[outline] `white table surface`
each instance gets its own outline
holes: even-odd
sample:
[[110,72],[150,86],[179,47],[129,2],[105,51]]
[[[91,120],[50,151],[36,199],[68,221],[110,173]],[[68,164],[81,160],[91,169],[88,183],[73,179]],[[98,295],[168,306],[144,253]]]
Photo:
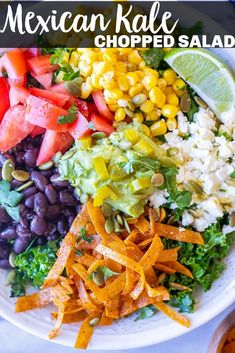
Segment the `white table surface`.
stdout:
[[[207,353],[207,348],[212,335],[216,328],[226,315],[233,309],[235,309],[235,303],[234,305],[205,325],[181,337],[153,346],[141,349],[128,350],[131,353]],[[60,346],[52,342],[45,341],[28,334],[4,320],[0,320],[0,353],[74,353],[78,351],[71,348]],[[95,351],[87,351],[87,353]],[[120,352],[124,351],[116,351],[116,353]]]

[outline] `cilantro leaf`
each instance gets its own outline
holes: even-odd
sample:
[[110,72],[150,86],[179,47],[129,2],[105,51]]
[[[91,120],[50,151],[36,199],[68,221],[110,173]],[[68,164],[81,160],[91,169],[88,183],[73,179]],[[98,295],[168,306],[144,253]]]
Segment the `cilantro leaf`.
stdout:
[[105,281],[109,278],[113,276],[119,275],[121,273],[115,272],[113,271],[108,268],[109,267],[103,266],[99,266],[97,269],[97,271],[101,271],[102,272],[104,276],[104,279]]
[[119,166],[123,168],[124,171],[128,174],[130,174],[134,172],[134,167],[136,166],[144,170],[151,170],[156,171],[159,169],[160,165],[159,161],[153,159],[140,157],[139,158],[139,155],[137,159],[130,160],[129,162],[122,162],[118,163]]
[[190,109],[187,113],[188,119],[191,123],[193,120],[194,114],[198,112],[199,111],[199,107],[197,103],[195,101],[192,95],[191,96],[191,104]]
[[87,236],[85,227],[83,225],[80,230],[79,237],[78,235],[78,240],[83,240],[89,243],[92,243],[93,239],[93,237],[91,236]]
[[61,67],[59,71],[62,71],[64,73],[63,76],[63,80],[66,81],[72,81],[80,76],[80,72],[79,70],[75,71],[69,63],[62,62],[60,65]]
[[145,51],[141,51],[141,55],[144,60],[146,65],[155,69],[158,69],[159,66],[161,61],[163,60],[164,56],[165,55],[163,50],[159,48],[151,48]]
[[18,205],[22,199],[23,196],[24,195],[13,190],[11,192],[10,187],[10,183],[7,181],[3,180],[1,181],[0,182],[0,205],[4,208],[11,218],[18,222],[19,222],[20,217],[20,213]]
[[70,123],[74,122],[77,118],[78,109],[77,108],[75,105],[73,105],[69,108],[68,113],[68,115],[62,115],[58,117],[57,123],[61,125],[62,124]]
[[138,315],[136,319],[134,320],[136,321],[150,318],[155,314],[157,310],[156,307],[155,307],[151,304],[144,307],[143,307],[136,311],[136,312]]
[[173,294],[171,292],[171,296],[170,305],[174,307],[179,308],[179,312],[186,313],[190,313],[194,312],[195,308],[195,300],[193,297],[192,293],[191,293],[187,291],[178,291]]
[[27,283],[27,282],[24,277],[22,273],[17,270],[16,273],[14,280],[11,286],[11,293],[10,297],[17,297],[24,296],[26,292],[25,287]]
[[235,169],[230,175],[231,178],[235,179]]

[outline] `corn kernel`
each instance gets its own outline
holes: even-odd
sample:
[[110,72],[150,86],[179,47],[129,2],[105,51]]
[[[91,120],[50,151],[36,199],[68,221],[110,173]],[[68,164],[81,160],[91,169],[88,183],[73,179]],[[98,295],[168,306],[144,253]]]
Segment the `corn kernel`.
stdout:
[[178,79],[176,79],[176,80],[172,86],[172,87],[175,92],[183,90],[186,86],[186,83],[180,78]]
[[137,95],[142,92],[143,88],[143,85],[141,83],[137,83],[137,84],[131,87],[128,92],[131,97],[133,97]]
[[141,111],[143,111],[145,113],[149,113],[153,110],[154,106],[154,105],[150,100],[146,100],[140,107]]
[[170,118],[166,120],[167,129],[170,131],[174,131],[177,127],[177,123],[176,118]]
[[118,61],[115,65],[115,69],[118,71],[123,72],[121,73],[125,73],[127,72],[126,63],[122,61]]
[[[78,66],[79,58],[79,54],[75,51],[74,50],[71,54],[71,56],[69,60],[70,65],[72,65],[74,67]],[[67,54],[69,54],[68,52]]]
[[92,72],[92,68],[90,64],[89,64],[84,61],[80,61],[78,67],[82,76],[86,77],[90,76]]
[[128,72],[132,72],[136,70],[137,69],[137,65],[135,63],[127,62],[127,70]]
[[128,141],[129,141],[133,144],[135,144],[138,140],[138,133],[135,129],[129,128],[125,130],[124,133],[124,134]]
[[139,94],[138,94],[132,98],[132,102],[135,104],[133,105],[140,106],[147,100],[147,96],[145,94],[141,93]]
[[162,115],[165,117],[169,119],[175,118],[176,115],[178,111],[178,108],[175,106],[169,104],[165,104],[162,108]]
[[144,121],[144,117],[142,113],[143,112],[136,112],[138,113],[134,113],[134,116],[133,121],[141,123]]
[[83,82],[81,86],[81,98],[83,99],[87,99],[91,93],[92,91],[92,86],[89,82],[85,81],[87,82]]
[[93,73],[90,77],[91,77],[91,81],[94,88],[100,89],[102,88],[101,81],[101,76],[97,75]]
[[149,127],[144,124],[142,124],[142,128],[144,133],[147,137],[149,137],[151,133],[150,134],[150,130]]
[[110,90],[116,88],[118,88],[117,82],[113,80],[109,81],[111,80],[105,80],[104,77],[101,77],[100,83],[104,89]]
[[103,60],[110,63],[114,64],[117,63],[117,55],[116,55],[112,53],[104,53],[103,56]]
[[142,71],[138,70],[134,72],[138,75],[138,76],[140,83],[142,81],[144,77],[144,73]]
[[110,110],[110,111],[115,112],[119,109],[119,106],[116,104],[109,104],[108,106]]
[[168,70],[165,70],[163,74],[163,78],[166,80],[167,84],[168,85],[172,85],[176,80],[177,76],[175,72],[171,69],[166,69]]
[[130,86],[134,86],[135,85],[139,82],[139,78],[137,74],[133,72],[128,72],[126,75],[126,77],[128,81]]
[[174,106],[178,106],[179,104],[179,99],[175,93],[171,93],[173,94],[168,94],[166,97],[166,99],[167,103]]
[[123,95],[123,93],[121,89],[119,88],[115,88],[110,90],[109,91],[110,97],[116,100],[121,99]]
[[164,94],[167,95],[174,93],[173,89],[171,88],[173,87],[167,86],[164,91]]
[[117,101],[114,99],[110,97],[108,97],[104,95],[105,100],[106,104],[111,105],[116,105]]
[[128,62],[133,63],[137,65],[141,63],[140,62],[142,61],[142,59],[139,53],[138,54],[138,50],[133,50],[128,56]]
[[149,90],[153,88],[157,85],[157,77],[153,75],[147,75],[143,78],[142,82],[144,86],[147,89],[145,90]]
[[[153,153],[154,150],[153,149],[152,144],[147,141],[143,139],[140,140],[140,141],[136,143],[133,147],[134,150],[141,153],[145,155],[149,155]],[[141,125],[144,126],[146,125]]]
[[138,66],[140,70],[143,70],[144,69],[146,65],[144,60],[142,60],[139,64]]
[[117,103],[119,106],[120,107],[124,107],[122,108],[128,107],[129,99],[125,99],[124,97],[120,99],[117,101]]
[[152,103],[153,103],[159,108],[160,108],[165,104],[166,98],[165,94],[161,91],[159,87],[155,87],[149,91],[149,97]]
[[157,71],[152,69],[148,67],[145,67],[143,71],[144,73],[144,75],[148,76],[146,75],[154,76],[158,79],[159,74],[158,73]]
[[124,108],[118,108],[115,113],[115,121],[120,121],[124,120],[126,116],[126,112],[125,112]]
[[145,120],[148,121],[155,121],[159,120],[159,119],[161,115],[161,110],[159,109],[155,109],[153,110],[148,114],[146,115]]
[[163,78],[159,78],[157,84],[159,88],[163,91],[164,91],[167,86],[167,81]]
[[133,49],[131,48],[118,48],[118,52],[119,51],[121,55],[126,55],[132,52]]
[[90,64],[94,63],[97,59],[97,55],[94,51],[87,49],[86,48],[80,58],[80,60],[82,60],[88,63],[89,64]]
[[118,85],[121,90],[124,91],[128,91],[130,87],[129,84],[128,80],[127,79],[124,75],[123,75],[119,77],[117,81],[118,81]]
[[152,125],[151,124],[150,130],[153,136],[160,136],[166,134],[167,130],[167,126],[165,121],[163,120],[159,120],[161,121],[158,121]]

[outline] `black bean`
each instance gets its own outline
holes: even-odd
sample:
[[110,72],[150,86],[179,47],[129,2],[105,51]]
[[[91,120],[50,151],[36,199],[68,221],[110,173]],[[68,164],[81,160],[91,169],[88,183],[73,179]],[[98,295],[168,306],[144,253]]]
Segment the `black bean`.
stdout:
[[39,150],[36,148],[32,149],[27,149],[27,150],[24,155],[23,158],[23,160],[26,166],[30,168],[35,168],[36,166],[36,161],[38,154]]
[[21,165],[25,162],[23,161],[24,153],[23,152],[19,152],[17,153],[16,154],[16,163],[20,165]]
[[11,221],[11,219],[9,215],[7,214],[6,210],[2,207],[0,207],[0,222],[5,223],[7,223]]
[[54,174],[50,179],[53,185],[61,188],[66,187],[69,185],[69,182],[64,180],[59,180],[57,179],[61,176],[58,174]]
[[37,245],[39,245],[39,246],[44,244],[45,242],[45,238],[43,237],[38,237],[37,240]]
[[69,229],[68,225],[65,220],[60,220],[57,224],[57,229],[60,234],[64,236],[65,235],[66,235]]
[[0,247],[0,258],[4,258],[2,259],[8,258],[10,251],[10,249],[8,245],[6,244],[2,244]]
[[40,217],[46,216],[45,215],[47,211],[48,204],[46,196],[43,193],[39,192],[34,197],[34,210],[36,214]]
[[66,207],[66,208],[62,210],[62,214],[67,217],[72,216],[76,215],[75,214],[74,209],[71,207]]
[[58,205],[53,205],[48,207],[46,215],[47,219],[51,220],[56,219],[59,217],[60,213],[60,209]]
[[28,211],[26,207],[21,203],[19,206],[20,210],[20,215],[22,216],[26,216],[26,215]]
[[52,241],[56,239],[57,238],[56,234],[51,235],[47,236],[47,241]]
[[0,231],[0,237],[3,239],[11,240],[15,238],[17,234],[16,235],[16,231],[15,227],[11,226],[9,226],[4,229],[5,230]]
[[59,198],[60,202],[68,206],[75,206],[77,202],[73,195],[70,192],[66,191],[60,191],[59,194]]
[[25,198],[35,195],[36,191],[37,191],[36,187],[32,186],[28,188],[23,191],[23,193]]
[[7,269],[11,269],[12,268],[10,264],[8,259],[0,259],[0,267],[1,269],[5,269],[6,270]]
[[27,220],[28,220],[32,219],[34,215],[34,211],[32,210],[28,212],[26,216]]
[[0,154],[0,167],[2,167],[4,163],[7,158],[5,157],[3,156],[5,155]]
[[20,217],[20,224],[23,226],[21,227],[28,228],[28,222],[27,218],[23,217]]
[[44,192],[45,190],[45,188],[48,183],[48,181],[46,177],[39,172],[37,171],[33,171],[31,174],[31,178],[35,183],[36,186],[39,191]]
[[21,224],[17,224],[16,229],[16,230],[18,237],[23,239],[26,238],[30,238],[31,234],[30,229],[28,228],[23,227]]
[[13,249],[16,254],[19,254],[25,251],[29,244],[30,240],[29,238],[23,238],[25,239],[20,238],[16,238],[13,245]]
[[46,232],[45,233],[46,236],[50,236],[54,234],[55,233],[57,229],[55,224],[51,223],[48,223]]
[[52,170],[43,170],[45,171],[40,171],[41,174],[47,177],[51,177],[52,173]]
[[16,188],[22,185],[24,183],[18,180],[14,179],[13,179],[10,184],[11,184],[11,188],[15,189]]
[[80,213],[81,209],[81,205],[80,202],[77,206],[76,204],[76,212],[77,214]]
[[33,218],[30,226],[31,232],[37,235],[42,236],[46,231],[47,226],[45,221],[44,219],[39,217],[40,216],[34,216]]
[[33,195],[27,198],[26,199],[24,203],[27,208],[33,209],[34,207],[34,203],[35,195]]
[[69,229],[71,227],[73,222],[75,218],[75,216],[72,216],[68,217],[68,221]]
[[48,184],[45,189],[45,194],[48,200],[52,205],[56,204],[57,200],[57,193],[52,184]]

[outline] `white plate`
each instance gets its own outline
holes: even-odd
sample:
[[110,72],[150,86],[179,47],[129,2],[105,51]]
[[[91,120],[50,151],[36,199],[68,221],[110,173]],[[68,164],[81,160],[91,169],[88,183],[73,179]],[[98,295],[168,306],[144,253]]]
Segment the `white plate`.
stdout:
[[[112,350],[136,348],[147,346],[162,342],[184,334],[204,324],[230,306],[235,300],[235,243],[226,261],[227,267],[220,278],[215,283],[210,291],[206,293],[198,293],[197,298],[197,309],[195,313],[187,316],[191,319],[191,327],[187,329],[177,324],[166,317],[162,314],[158,313],[150,319],[135,322],[133,317],[126,318],[118,321],[111,326],[102,328],[97,328],[89,346],[89,348],[97,350]],[[9,298],[10,292],[9,288],[4,286],[5,271],[0,270],[0,315],[18,327],[34,335],[44,339],[48,339],[47,337],[55,322],[50,317],[51,308],[39,309],[29,312],[16,314],[14,311],[15,299]],[[53,342],[68,346],[73,346],[79,328],[79,324],[72,324],[68,325],[63,325],[59,335]],[[217,55],[224,59],[235,72],[235,49],[216,49]]]

